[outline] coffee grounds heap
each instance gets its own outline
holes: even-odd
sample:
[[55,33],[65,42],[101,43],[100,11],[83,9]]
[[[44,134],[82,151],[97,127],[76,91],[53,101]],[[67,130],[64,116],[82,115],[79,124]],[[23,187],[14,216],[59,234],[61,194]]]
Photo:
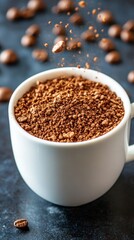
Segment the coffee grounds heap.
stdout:
[[44,82],[37,81],[36,85],[34,86],[19,99],[14,109],[16,118],[20,126],[30,134],[38,138],[56,142],[80,142],[96,138],[105,134],[119,124],[124,115],[124,108],[121,99],[113,92],[109,88],[109,87],[100,83],[85,79],[80,76],[73,76],[69,77],[63,76],[63,77],[51,79]]

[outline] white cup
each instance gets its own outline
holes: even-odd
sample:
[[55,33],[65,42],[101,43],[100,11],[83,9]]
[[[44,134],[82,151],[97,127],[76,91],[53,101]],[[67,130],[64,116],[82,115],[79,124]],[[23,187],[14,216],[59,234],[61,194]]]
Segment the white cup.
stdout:
[[[130,121],[133,116],[134,118],[134,103],[131,105],[129,99],[125,91],[117,82],[106,75],[96,71],[74,68],[58,68],[53,70],[49,70],[38,74],[31,77],[18,86],[11,98],[9,104],[9,114],[10,130],[12,146],[15,159],[18,169],[24,180],[27,184],[36,194],[49,201],[56,204],[66,206],[77,206],[88,203],[98,198],[111,188],[118,178],[126,162],[134,159],[134,145],[128,146],[130,131]],[[115,91],[118,96],[122,99],[125,110],[125,114],[121,122],[116,127],[106,134],[95,139],[81,142],[69,143],[62,143],[49,141],[40,139],[31,135],[21,128],[15,118],[14,111],[14,107],[19,99],[38,80],[43,81],[61,76],[62,75],[80,75],[85,78],[100,82],[109,86],[112,91]]]

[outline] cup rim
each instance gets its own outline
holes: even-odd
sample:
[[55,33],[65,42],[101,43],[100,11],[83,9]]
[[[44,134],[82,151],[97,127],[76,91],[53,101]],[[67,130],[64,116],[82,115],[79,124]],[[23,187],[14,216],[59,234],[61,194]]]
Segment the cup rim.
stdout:
[[[90,69],[80,68],[80,69],[76,67],[64,67],[62,68],[57,68],[44,71],[36,74],[28,78],[21,83],[14,91],[9,101],[8,111],[9,121],[12,120],[17,130],[27,138],[31,140],[39,143],[44,144],[55,146],[63,146],[65,147],[85,145],[87,144],[90,145],[98,142],[103,141],[115,134],[124,126],[129,117],[131,113],[131,104],[128,96],[126,92],[122,86],[116,81],[112,78],[102,72]],[[67,76],[70,70],[72,73],[74,70],[74,74],[69,74],[70,75],[82,75],[82,73],[91,73],[97,76],[96,79],[97,82],[101,82],[98,77],[99,75],[104,77],[108,80],[112,81],[112,83],[119,88],[124,96],[126,103],[127,107],[125,110],[125,106],[124,106],[125,112],[124,116],[120,123],[111,130],[105,134],[93,139],[85,140],[87,141],[75,142],[56,142],[43,139],[42,139],[30,134],[20,126],[15,117],[14,112],[15,101],[17,93],[28,83],[34,83],[36,82],[38,77],[44,76],[54,73],[62,73]],[[27,92],[28,88],[23,92]],[[105,84],[109,86],[109,85],[110,84],[106,83]],[[18,99],[22,97],[20,96],[17,100],[18,102]],[[120,97],[123,102],[124,103],[123,99]],[[75,72],[79,72],[80,73],[75,73]],[[117,96],[119,95],[116,92]],[[45,78],[48,79],[48,78],[49,77]],[[52,79],[52,77],[49,78]],[[90,78],[89,79],[93,79],[89,77]],[[32,86],[32,85],[33,84],[29,85]]]

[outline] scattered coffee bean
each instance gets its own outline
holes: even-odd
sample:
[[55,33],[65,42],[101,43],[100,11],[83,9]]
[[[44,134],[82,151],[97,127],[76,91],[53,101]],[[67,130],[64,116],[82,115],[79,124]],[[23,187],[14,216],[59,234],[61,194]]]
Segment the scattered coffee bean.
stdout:
[[17,219],[14,223],[14,225],[16,228],[23,229],[28,227],[28,221],[25,219]]
[[37,61],[44,62],[48,60],[48,54],[46,50],[42,49],[36,49],[34,50],[33,50],[32,54],[33,58],[37,60]]
[[121,57],[119,52],[117,51],[112,51],[105,56],[105,61],[111,64],[115,64],[120,62],[121,61]]
[[115,49],[115,45],[113,41],[112,40],[107,38],[104,38],[100,40],[98,44],[101,49],[108,52]]
[[21,18],[21,13],[19,9],[15,7],[13,7],[9,9],[8,10],[6,14],[6,17],[7,19],[12,21],[17,20]]
[[66,44],[66,37],[62,35],[60,35],[56,37],[54,41],[54,45],[55,44],[60,41],[64,41]]
[[29,35],[34,36],[38,36],[40,33],[40,29],[39,25],[35,24],[34,24],[30,26],[29,26],[26,31],[26,34]]
[[[34,86],[19,99],[14,109],[14,113],[17,121],[24,130],[36,137],[50,141],[63,142],[80,142],[99,137],[107,133],[119,124],[124,115],[124,108],[121,99],[113,92],[109,88],[109,87],[98,82],[85,79],[80,76],[73,76],[69,77],[65,76],[60,76],[62,77],[47,80],[43,82],[39,82]],[[22,123],[22,117],[24,117],[24,121]]]
[[81,48],[82,46],[81,42],[79,40],[75,39],[72,39],[68,41],[67,44],[67,50],[77,50]]
[[134,32],[126,30],[122,30],[121,33],[121,40],[128,43],[134,43]]
[[0,62],[4,64],[13,64],[17,62],[18,58],[17,54],[11,49],[5,49],[7,50],[3,50],[0,55]]
[[59,53],[64,51],[66,46],[66,45],[64,41],[59,41],[53,46],[52,51],[54,53]]
[[70,17],[69,21],[70,19],[70,22],[76,25],[82,25],[84,22],[83,18],[79,13],[75,13]]
[[32,10],[28,8],[22,8],[21,10],[20,8],[20,13],[22,18],[25,19],[29,19],[34,17],[35,16],[35,12]]
[[134,20],[128,20],[123,26],[123,28],[127,30],[128,31],[134,31]]
[[65,35],[65,28],[60,24],[55,24],[54,28],[52,30],[53,34],[58,35]]
[[111,26],[108,31],[108,35],[111,37],[116,38],[120,37],[121,31],[122,31],[122,27],[119,25],[115,24]]
[[94,31],[90,30],[87,30],[81,34],[81,38],[86,41],[88,42],[92,42],[96,40],[96,39]]
[[36,43],[36,38],[34,36],[30,35],[24,35],[21,39],[21,45],[25,47],[29,47],[35,45]]
[[43,0],[32,0],[28,1],[27,7],[35,12],[44,11],[46,7],[46,6]]
[[58,13],[63,13],[72,12],[74,9],[74,2],[71,0],[60,0],[57,5],[57,7],[56,5]]
[[134,83],[134,70],[133,70],[129,72],[128,77],[128,82],[133,83]]
[[0,87],[0,102],[4,102],[9,101],[10,98],[13,92],[10,88],[6,87]]
[[100,11],[102,12],[98,13],[97,17],[97,21],[103,24],[112,24],[114,19],[112,13],[108,10],[103,10],[105,11]]
[[87,4],[86,3],[85,1],[79,1],[78,3],[79,7],[84,8],[85,8]]

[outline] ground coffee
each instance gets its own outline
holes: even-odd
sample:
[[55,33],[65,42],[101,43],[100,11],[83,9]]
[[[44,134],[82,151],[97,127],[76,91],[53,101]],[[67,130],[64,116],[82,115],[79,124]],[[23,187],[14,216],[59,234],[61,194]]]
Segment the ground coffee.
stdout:
[[100,83],[84,79],[80,76],[64,77],[66,76],[49,80],[42,82],[38,82],[26,93],[19,99],[14,109],[16,118],[21,127],[31,134],[39,138],[59,142],[76,142],[83,141],[95,138],[105,134],[119,124],[124,115],[124,108],[121,99],[113,92],[109,88],[109,87]]

